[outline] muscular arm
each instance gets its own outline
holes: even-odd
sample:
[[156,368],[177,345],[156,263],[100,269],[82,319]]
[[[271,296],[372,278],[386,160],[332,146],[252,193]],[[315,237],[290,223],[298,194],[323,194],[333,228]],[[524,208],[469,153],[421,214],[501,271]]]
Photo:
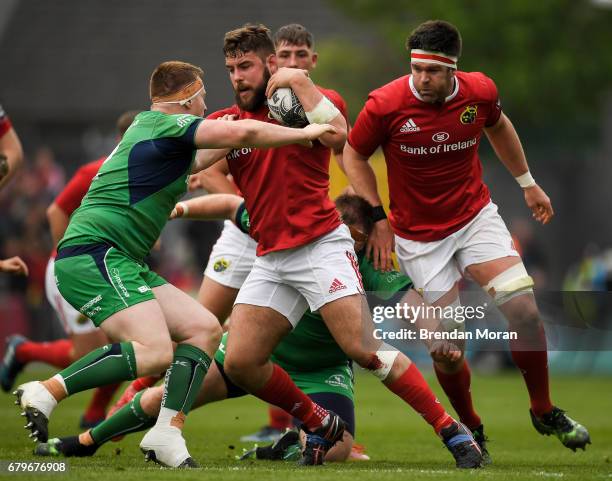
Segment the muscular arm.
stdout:
[[[310,146],[312,141],[327,133],[336,131],[332,126],[312,124],[300,129],[290,128],[249,119],[235,121],[213,120],[203,120],[198,127],[195,136],[195,144],[198,149],[216,149],[250,147],[275,147],[292,144],[300,144]],[[202,159],[194,166],[193,173],[206,168],[223,157],[211,155],[209,159]]]
[[[271,96],[276,89],[282,87],[290,87],[299,99],[306,112],[312,111],[323,98],[323,95],[317,88],[304,70],[292,68],[280,68],[271,78],[268,83],[266,93],[267,97]],[[347,122],[342,114],[338,113],[336,117],[328,122],[336,128],[335,133],[328,133],[324,135],[319,139],[322,144],[333,149],[335,151],[340,151],[343,147],[346,141],[347,135]]]
[[520,140],[516,131],[510,120],[506,115],[502,113],[497,123],[490,127],[484,129],[487,137],[499,159],[514,177],[519,176],[527,172],[528,168],[527,162]]
[[69,224],[69,217],[54,201],[48,208],[46,212],[47,218],[49,223],[54,247],[57,247],[58,242],[61,240]]
[[20,168],[23,162],[23,150],[19,139],[14,129],[10,128],[0,139],[0,189],[2,189],[14,175],[16,171]]
[[[497,123],[491,127],[485,128],[485,132],[497,156],[511,174],[515,177],[517,177],[528,172],[529,168],[527,162],[520,140],[516,131],[510,120],[506,115],[502,113]],[[531,209],[533,217],[541,223],[546,224],[552,219],[554,212],[551,202],[549,198],[539,185],[536,184],[532,186],[524,189],[524,195],[527,206]]]
[[[368,162],[368,158],[360,154],[352,148],[347,141],[344,149],[343,156],[343,161],[346,174],[350,184],[354,189],[356,193],[364,198],[374,206],[381,206],[382,202],[378,192],[375,173]],[[385,218],[376,222],[372,231],[369,237],[366,249],[366,254],[368,258],[372,257],[375,269],[391,270],[393,266],[391,253],[394,249],[394,235],[388,222]]]
[[198,174],[200,186],[210,193],[218,193],[235,194],[236,188],[228,178],[229,170],[228,164],[226,159],[223,159],[212,165]]

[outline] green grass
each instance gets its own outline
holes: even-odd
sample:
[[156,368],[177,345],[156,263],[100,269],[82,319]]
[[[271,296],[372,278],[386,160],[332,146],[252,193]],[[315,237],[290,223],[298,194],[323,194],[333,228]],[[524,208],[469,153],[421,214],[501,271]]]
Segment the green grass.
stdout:
[[[474,376],[473,393],[491,440],[489,446],[495,464],[475,472],[456,470],[451,456],[423,420],[381,386],[373,377],[362,374],[357,378],[357,440],[366,446],[372,461],[328,465],[318,468],[298,468],[295,464],[252,461],[240,462],[234,458],[246,446],[238,441],[240,435],[256,430],[266,422],[266,407],[254,398],[232,400],[205,407],[190,414],[184,430],[191,454],[205,467],[201,470],[186,472],[172,472],[145,463],[138,449],[139,435],[133,435],[118,443],[110,443],[103,447],[93,459],[68,459],[70,467],[68,475],[48,475],[51,479],[126,480],[190,479],[231,480],[332,480],[336,481],[387,480],[448,480],[452,479],[517,480],[561,479],[565,480],[612,479],[612,379],[600,377],[555,377],[552,382],[555,402],[589,428],[593,442],[586,450],[574,453],[561,446],[556,438],[539,436],[531,426],[527,410],[527,396],[519,374],[490,377]],[[32,459],[31,450],[33,444],[28,439],[17,406],[13,405],[13,396],[3,395],[0,399],[0,460],[19,460]],[[76,433],[78,420],[89,394],[83,393],[64,402],[54,413],[50,427],[53,437]],[[12,475],[13,479],[40,479],[41,475]],[[430,378],[430,384],[441,394],[437,384]]]

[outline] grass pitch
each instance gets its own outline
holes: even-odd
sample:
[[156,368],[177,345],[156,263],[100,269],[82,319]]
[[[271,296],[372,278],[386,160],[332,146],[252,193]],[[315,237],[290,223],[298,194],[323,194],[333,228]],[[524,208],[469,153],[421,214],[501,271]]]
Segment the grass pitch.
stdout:
[[[248,445],[239,442],[239,436],[256,430],[266,422],[266,407],[253,397],[231,400],[202,408],[191,413],[186,424],[185,434],[191,453],[204,467],[200,470],[178,472],[145,463],[138,447],[141,435],[133,435],[118,443],[107,443],[94,458],[68,459],[69,471],[66,475],[36,473],[32,474],[0,473],[0,476],[18,480],[47,478],[128,481],[176,480],[277,480],[282,479],[323,481],[400,480],[535,480],[558,479],[569,480],[612,479],[612,379],[603,377],[556,377],[551,381],[555,402],[588,427],[593,443],[586,450],[574,453],[562,446],[556,438],[540,436],[529,422],[527,396],[519,373],[492,377],[474,376],[472,389],[476,404],[485,423],[493,465],[477,471],[460,471],[454,468],[453,459],[423,420],[384,388],[371,376],[361,373],[357,377],[357,441],[365,445],[372,461],[331,464],[317,468],[301,468],[290,462],[237,461],[235,457]],[[0,461],[37,460],[31,453],[32,446],[12,396],[1,395]],[[78,433],[78,420],[90,393],[82,393],[62,403],[53,414],[50,428],[52,437]],[[446,407],[447,401],[434,379],[428,380]],[[46,376],[46,371],[20,377],[20,383],[27,378]]]

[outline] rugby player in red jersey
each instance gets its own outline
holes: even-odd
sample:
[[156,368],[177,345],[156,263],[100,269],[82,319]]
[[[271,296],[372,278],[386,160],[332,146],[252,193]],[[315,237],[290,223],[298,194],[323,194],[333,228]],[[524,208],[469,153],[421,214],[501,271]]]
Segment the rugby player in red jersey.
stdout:
[[265,401],[277,405],[302,421],[308,433],[301,464],[321,464],[325,453],[341,436],[345,426],[337,415],[320,407],[299,390],[283,369],[269,362],[271,352],[308,309],[319,311],[337,343],[349,357],[374,374],[391,390],[421,414],[443,440],[461,467],[478,467],[481,463],[481,453],[468,430],[447,415],[416,367],[402,353],[362,333],[365,325],[368,330],[370,319],[349,231],[341,222],[332,201],[328,197],[330,152],[343,148],[347,128],[338,95],[332,91],[315,86],[304,70],[278,67],[273,43],[265,26],[248,25],[225,34],[224,49],[225,61],[236,96],[236,105],[214,113],[211,117],[229,115],[271,122],[265,102],[267,97],[280,87],[291,87],[299,99],[310,122],[330,122],[338,131],[322,136],[313,148],[237,149],[227,157],[230,173],[244,197],[251,222],[250,234],[257,242],[257,256],[253,268],[239,292],[234,306],[225,361],[225,371],[233,382]]
[[[376,265],[389,269],[394,248],[403,271],[411,277],[428,302],[443,306],[459,306],[458,283],[462,276],[470,276],[492,296],[519,339],[509,341],[513,359],[523,375],[531,402],[530,417],[538,433],[556,435],[564,445],[574,450],[591,442],[587,430],[550,401],[545,334],[533,293],[533,284],[482,179],[482,166],[478,156],[479,142],[484,131],[499,158],[521,187],[527,204],[537,221],[547,225],[554,214],[550,199],[532,177],[518,136],[508,117],[502,112],[495,83],[483,73],[457,71],[457,61],[461,51],[461,37],[455,26],[443,21],[427,21],[413,31],[407,42],[411,57],[411,74],[399,78],[372,92],[357,119],[344,151],[345,167],[350,181],[357,193],[376,206],[376,225],[368,246]],[[471,429],[483,447],[485,439],[482,423],[473,407],[470,391],[470,371],[465,359],[454,362],[433,362],[439,381],[463,422]],[[387,163],[390,198],[390,214],[388,222],[377,191],[375,175],[367,160],[380,145]]]
[[[54,249],[47,266],[45,282],[45,290],[47,298],[60,320],[65,331],[70,338],[47,342],[33,342],[20,335],[12,335],[7,338],[6,355],[0,367],[0,381],[2,389],[6,392],[10,391],[19,372],[30,362],[44,362],[59,368],[64,368],[94,349],[109,343],[106,335],[85,316],[72,307],[60,294],[55,282],[53,265],[56,253]],[[47,210],[47,217],[51,232],[54,248],[63,236],[68,225],[71,214],[78,208],[92,181],[106,157],[88,163],[79,168]],[[84,428],[93,427],[105,418],[105,410],[118,386],[117,383],[95,389],[91,401],[81,419],[80,426]],[[138,111],[129,111],[122,114],[117,120],[116,126],[119,140],[131,124]]]
[[[12,125],[11,121],[0,104],[0,190],[7,184],[10,179],[23,162],[23,150],[19,139]],[[16,256],[4,260],[0,259],[0,272],[4,272],[16,274],[28,275],[28,269],[26,264],[20,257]]]

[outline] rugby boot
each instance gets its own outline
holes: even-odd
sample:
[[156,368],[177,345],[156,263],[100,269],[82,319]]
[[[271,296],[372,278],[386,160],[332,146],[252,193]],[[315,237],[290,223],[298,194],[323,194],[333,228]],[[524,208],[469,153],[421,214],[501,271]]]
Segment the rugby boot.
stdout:
[[545,414],[541,417],[538,417],[530,410],[531,421],[536,430],[543,435],[549,435],[554,434],[561,442],[565,446],[575,452],[577,448],[585,449],[587,444],[591,444],[590,436],[588,430],[579,423],[567,416],[563,410],[555,406],[550,413]]
[[10,392],[17,376],[26,365],[17,360],[16,355],[16,350],[19,345],[27,341],[27,339],[20,335],[10,335],[6,340],[5,354],[0,366],[0,386],[4,392]]
[[452,424],[440,431],[440,435],[445,445],[455,459],[457,468],[481,468],[483,460],[481,451],[479,446],[472,435],[469,429],[455,420]]
[[301,465],[319,465],[323,464],[325,454],[327,453],[336,442],[342,439],[346,426],[344,422],[338,415],[331,411],[329,413],[324,424],[315,430],[311,431],[304,429],[306,436],[306,441],[302,456],[298,463]]
[[191,457],[187,449],[181,430],[173,426],[166,426],[162,427],[156,425],[146,433],[140,444],[140,449],[145,455],[145,462],[153,461],[163,466],[174,468],[196,468],[200,467],[196,461]]
[[47,442],[48,438],[48,425],[50,414],[57,405],[57,401],[47,389],[38,381],[33,381],[20,385],[13,394],[18,398],[14,403],[20,405],[23,410],[21,414],[26,418],[26,424],[23,428],[31,430],[29,437],[38,442]]
[[87,446],[80,443],[78,436],[69,436],[71,437],[55,438],[50,439],[45,443],[38,443],[34,450],[34,454],[39,456],[60,457],[58,456],[73,457],[88,457],[94,455],[99,446],[95,444],[89,445]]

